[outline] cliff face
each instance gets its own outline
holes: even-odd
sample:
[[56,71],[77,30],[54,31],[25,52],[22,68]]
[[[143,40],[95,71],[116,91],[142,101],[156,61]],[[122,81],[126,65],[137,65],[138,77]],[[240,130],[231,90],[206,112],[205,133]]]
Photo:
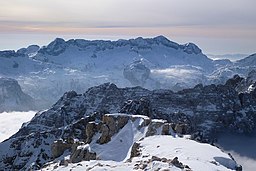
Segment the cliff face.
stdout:
[[32,110],[35,108],[35,104],[33,99],[22,91],[20,86],[16,80],[8,78],[0,78],[0,112],[7,111],[23,111]]

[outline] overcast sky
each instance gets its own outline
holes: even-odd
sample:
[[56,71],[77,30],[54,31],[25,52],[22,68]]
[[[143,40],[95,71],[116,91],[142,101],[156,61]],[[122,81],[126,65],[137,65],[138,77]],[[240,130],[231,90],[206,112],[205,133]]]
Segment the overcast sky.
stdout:
[[193,42],[197,44],[201,47],[204,53],[213,53],[217,54],[230,53],[252,53],[256,52],[255,43],[256,45],[256,0],[7,0],[0,0],[0,49],[16,49],[20,47],[35,43],[40,44],[46,44],[57,36],[62,37],[66,39],[76,37],[92,39],[110,39],[127,38],[140,36],[147,37],[151,37],[159,35],[163,35],[174,41],[180,43]]

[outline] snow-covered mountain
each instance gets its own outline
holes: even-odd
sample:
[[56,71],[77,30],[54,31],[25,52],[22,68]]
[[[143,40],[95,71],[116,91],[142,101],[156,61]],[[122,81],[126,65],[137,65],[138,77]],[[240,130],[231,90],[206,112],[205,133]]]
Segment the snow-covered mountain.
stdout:
[[36,108],[33,98],[26,94],[22,91],[20,86],[16,80],[9,78],[0,78],[0,112],[7,111],[25,111],[32,110]]
[[202,50],[193,43],[188,43],[183,45],[173,42],[162,36],[152,38],[139,38],[127,40],[121,40],[113,41],[73,39],[66,41],[60,38],[56,39],[48,45],[40,48],[36,45],[32,45],[27,48],[23,48],[17,51],[0,51],[0,76],[10,77],[16,79],[19,83],[24,91],[26,93],[38,100],[42,108],[48,107],[53,103],[65,92],[70,90],[74,90],[80,93],[84,92],[87,88],[107,82],[111,82],[121,87],[141,86],[148,89],[152,89],[169,88],[176,91],[181,89],[195,86],[197,84],[225,83],[226,80],[236,74],[246,76],[253,69],[255,69],[254,64],[250,62],[232,62],[228,60],[212,60],[202,53]]

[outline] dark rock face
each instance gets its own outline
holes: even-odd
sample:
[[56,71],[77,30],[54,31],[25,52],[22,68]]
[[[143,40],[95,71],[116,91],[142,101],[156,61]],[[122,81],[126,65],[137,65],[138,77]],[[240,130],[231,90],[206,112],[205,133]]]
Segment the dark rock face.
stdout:
[[[242,103],[239,94],[236,90],[236,86],[242,79],[235,77],[224,85],[211,85],[205,86],[199,85],[191,89],[186,89],[175,93],[169,90],[158,90],[150,91],[140,87],[126,88],[118,88],[116,85],[108,83],[88,89],[84,94],[78,94],[72,91],[65,93],[61,99],[48,110],[43,112],[39,112],[30,122],[26,124],[15,134],[11,138],[0,144],[0,166],[9,169],[14,169],[25,170],[29,168],[38,168],[42,167],[44,163],[63,153],[67,147],[65,145],[53,156],[50,146],[58,139],[63,139],[66,143],[69,138],[77,139],[86,143],[90,143],[94,134],[99,132],[98,143],[103,144],[109,142],[112,136],[125,125],[130,118],[128,116],[122,117],[107,115],[103,114],[110,113],[124,112],[131,115],[146,115],[156,119],[164,119],[168,122],[149,121],[146,120],[141,124],[149,126],[147,136],[154,135],[160,126],[162,127],[161,134],[170,134],[170,132],[175,131],[180,134],[192,134],[195,139],[202,141],[213,138],[215,134],[223,129],[239,132],[252,132],[255,128],[256,118],[255,113],[256,101],[255,90],[248,92],[244,92]],[[85,149],[84,151],[78,151],[76,157],[83,159],[88,155],[94,158],[94,154]],[[33,166],[28,161],[35,161]],[[76,149],[72,145],[71,149]],[[23,147],[30,146],[27,148]]]
[[130,100],[126,101],[124,105],[120,111],[120,113],[127,113],[132,114],[143,115],[151,117],[152,115],[152,110],[151,105],[149,99],[145,98],[142,97],[141,99],[137,100]]
[[30,96],[26,94],[22,91],[20,86],[16,80],[8,78],[0,78],[0,112],[7,111],[26,111],[35,109],[35,104],[34,100]]

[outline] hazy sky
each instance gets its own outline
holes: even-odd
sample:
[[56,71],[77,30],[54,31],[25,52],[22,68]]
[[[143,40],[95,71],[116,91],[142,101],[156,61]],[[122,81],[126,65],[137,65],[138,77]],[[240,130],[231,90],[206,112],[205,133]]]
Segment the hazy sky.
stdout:
[[7,0],[0,0],[0,49],[15,49],[32,44],[46,44],[56,37],[70,38],[107,39],[114,39],[135,37],[139,36],[148,37],[163,35],[174,41],[180,43],[193,42],[199,45],[202,49],[204,53],[214,53],[218,54],[229,53],[252,53],[256,52],[255,43],[256,45],[256,0]]

